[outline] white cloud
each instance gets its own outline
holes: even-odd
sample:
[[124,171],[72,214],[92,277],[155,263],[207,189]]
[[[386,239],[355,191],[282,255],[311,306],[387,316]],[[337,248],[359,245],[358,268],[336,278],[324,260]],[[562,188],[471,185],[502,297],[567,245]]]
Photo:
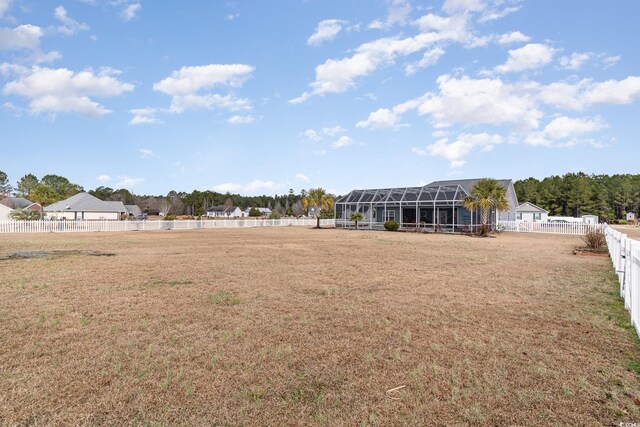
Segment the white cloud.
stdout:
[[253,122],[254,122],[255,118],[253,116],[249,115],[235,115],[226,120],[228,123],[233,124],[249,124]]
[[310,178],[304,174],[303,173],[299,173],[295,175],[296,179],[302,182],[306,182],[305,183],[309,182]]
[[422,34],[415,37],[409,37],[404,39],[396,38],[383,38],[362,45],[356,49],[356,53],[352,56],[338,60],[330,59],[316,67],[316,80],[310,85],[313,91],[305,93],[289,102],[293,104],[302,103],[312,96],[317,95],[323,95],[327,93],[340,93],[344,92],[353,86],[356,78],[364,76],[377,69],[381,64],[393,62],[395,58],[417,52],[433,42],[435,37],[427,34]]
[[441,56],[443,56],[445,52],[442,48],[438,47],[425,52],[422,59],[409,65],[405,67],[405,71],[407,75],[411,75],[418,71],[419,69],[428,67],[437,63]]
[[173,96],[178,95],[186,95],[194,93],[204,89],[210,89],[216,86],[228,86],[236,88],[241,86],[251,75],[254,70],[254,67],[242,64],[212,64],[203,66],[186,66],[176,71],[172,72],[171,76],[153,84],[153,89]]
[[62,25],[55,27],[56,32],[63,34],[67,36],[71,36],[76,34],[80,32],[89,30],[89,26],[87,24],[76,21],[68,16],[66,9],[62,6],[58,6],[54,11],[54,15],[56,19],[62,23]]
[[605,69],[610,67],[616,64],[621,58],[622,57],[618,55],[616,56],[605,56],[602,60]]
[[144,159],[148,159],[154,157],[155,155],[155,154],[152,150],[140,148],[138,151],[140,155],[140,157]]
[[321,132],[325,135],[330,136],[332,137],[337,135],[346,131],[342,126],[339,125],[332,127],[324,127]]
[[108,175],[104,174],[96,177],[96,180],[104,184],[105,183],[111,180],[111,177]]
[[47,63],[51,63],[62,58],[62,56],[59,52],[55,51],[46,52],[42,52],[38,49],[31,55],[26,58],[27,61],[36,64]]
[[411,148],[411,152],[417,155],[421,156],[425,156],[428,154],[427,150],[416,147]]
[[597,132],[609,126],[600,117],[592,118],[572,118],[565,116],[561,116],[552,120],[542,131],[529,134],[525,139],[525,143],[536,146],[570,147],[582,143],[579,138],[587,134]]
[[140,3],[133,3],[125,6],[121,13],[121,15],[122,19],[126,21],[130,21],[137,17],[138,12],[141,10],[142,6]]
[[129,110],[133,117],[129,123],[130,125],[153,124],[161,123],[161,121],[155,117],[158,111],[158,110],[154,108],[141,108]]
[[360,128],[385,129],[391,129],[396,128],[400,126],[400,116],[395,112],[391,110],[385,108],[381,108],[369,114],[368,120],[358,121],[355,127]]
[[224,193],[228,192],[233,193],[253,193],[278,190],[286,187],[286,184],[275,183],[274,181],[264,181],[259,179],[248,183],[225,183],[213,186],[213,190]]
[[119,180],[115,185],[116,188],[124,188],[129,189],[129,190],[138,185],[144,182],[146,180],[143,178],[135,178],[131,177],[124,175],[126,176],[118,176],[117,179]]
[[332,146],[334,149],[341,148],[351,145],[355,142],[354,141],[351,137],[344,135],[342,136],[341,136],[336,140],[332,142]]
[[240,99],[231,94],[223,95],[213,93],[199,94],[200,91],[209,91],[218,86],[233,88],[239,88],[252,74],[254,67],[242,64],[210,64],[203,66],[187,66],[173,72],[172,75],[154,84],[153,89],[172,96],[170,111],[176,113],[181,113],[189,109],[206,108],[222,108],[231,111],[247,110],[251,108],[251,102],[246,99]]
[[226,15],[224,19],[227,21],[233,21],[239,17],[240,15],[240,13],[238,12],[234,13],[231,13]]
[[629,104],[640,98],[640,76],[630,76],[622,80],[610,80],[602,82],[594,82],[590,79],[584,79],[575,83],[559,82],[540,87],[539,92],[539,97],[544,103],[552,105],[558,108],[574,110],[582,110],[588,107],[599,104]]
[[439,94],[428,94],[400,105],[395,108],[399,113],[416,108],[420,115],[430,115],[436,127],[446,127],[456,123],[467,125],[478,125],[482,124],[497,125],[512,125],[519,129],[534,129],[538,127],[538,123],[543,114],[536,106],[534,97],[529,94],[529,87],[525,84],[508,84],[499,79],[472,79],[467,77],[457,78],[446,75],[438,77]]
[[456,15],[445,17],[432,14],[428,14],[413,22],[420,30],[419,34],[409,37],[389,37],[381,38],[362,44],[356,48],[352,55],[341,59],[329,59],[315,68],[315,79],[310,85],[310,90],[304,92],[299,96],[288,101],[293,104],[303,103],[313,96],[322,96],[328,93],[342,93],[355,86],[357,79],[368,75],[384,65],[394,64],[397,59],[411,55],[437,44],[439,45],[423,56],[422,60],[408,67],[409,74],[419,67],[433,64],[444,52],[442,45],[453,42],[458,42],[467,47],[476,47],[485,45],[492,40],[494,36],[477,37],[468,28],[469,21],[467,15]]
[[342,28],[346,21],[341,20],[337,19],[328,19],[319,22],[314,33],[307,40],[307,44],[315,46],[319,45],[327,41],[333,40],[340,32]]
[[552,61],[556,50],[548,45],[532,43],[517,49],[510,50],[508,59],[505,64],[497,66],[495,70],[500,73],[519,72],[540,68]]
[[389,4],[387,16],[384,22],[378,19],[371,22],[368,26],[369,29],[388,29],[395,25],[404,25],[407,21],[407,19],[412,10],[412,8],[408,0],[387,0]]
[[33,50],[38,48],[43,32],[41,28],[37,26],[28,24],[24,25],[21,25],[15,28],[0,28],[0,50],[17,50],[26,49]]
[[[0,0],[0,17],[1,19],[9,8],[12,2],[12,0]],[[1,36],[0,38],[1,40]]]
[[27,70],[17,79],[6,84],[3,89],[4,94],[24,96],[29,99],[29,109],[33,114],[46,113],[68,113],[72,112],[91,117],[101,116],[112,112],[94,101],[89,97],[110,97],[134,90],[134,85],[120,81],[112,76],[118,72],[110,69],[103,69],[97,74],[90,70],[74,72],[65,68],[54,69],[35,66]]
[[308,129],[301,133],[304,138],[309,141],[318,142],[322,141],[326,136],[333,137],[346,131],[342,126],[339,125],[331,127],[324,127],[319,131],[312,129]]
[[504,45],[516,43],[526,42],[530,41],[530,37],[518,31],[507,33],[501,35],[497,37],[497,43]]
[[322,136],[320,133],[313,129],[308,129],[301,133],[307,140],[317,142],[321,140],[322,140]]
[[482,23],[499,19],[516,12],[520,9],[520,6],[513,6],[511,7],[506,7],[500,10],[496,9],[488,10],[483,13],[478,20],[481,24]]
[[562,116],[552,120],[544,129],[544,133],[553,139],[561,139],[571,137],[584,135],[584,134],[598,131],[608,126],[600,118],[590,119],[571,118],[566,116]]
[[449,14],[471,12],[477,12],[483,10],[485,7],[481,0],[446,0],[443,4],[442,9]]
[[486,133],[472,134],[463,133],[459,135],[455,141],[449,142],[448,138],[444,138],[437,141],[437,142],[426,147],[426,150],[416,149],[411,151],[419,155],[424,155],[425,152],[433,156],[441,157],[449,161],[452,168],[458,168],[463,166],[467,162],[463,159],[475,148],[480,148],[485,151],[491,150],[495,145],[502,144],[504,141],[500,135],[495,134],[491,135]]
[[578,70],[594,55],[590,52],[577,53],[576,52],[571,54],[571,56],[562,56],[558,61],[561,66],[566,69],[573,70]]

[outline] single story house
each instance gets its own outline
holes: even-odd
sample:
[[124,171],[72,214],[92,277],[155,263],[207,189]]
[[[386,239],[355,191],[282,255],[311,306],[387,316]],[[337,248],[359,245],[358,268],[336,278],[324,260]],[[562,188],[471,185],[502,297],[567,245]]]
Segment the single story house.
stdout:
[[206,217],[212,218],[221,217],[227,218],[232,217],[243,217],[244,213],[239,207],[235,206],[220,205],[208,209],[206,213]]
[[542,208],[529,202],[525,202],[517,207],[516,212],[516,218],[518,221],[531,222],[548,222],[548,217],[549,211]]
[[[353,213],[358,212],[365,218],[359,224],[363,228],[382,229],[385,221],[394,220],[400,223],[401,229],[409,229],[417,227],[432,231],[462,231],[478,229],[482,224],[479,211],[471,212],[464,207],[464,200],[471,193],[471,189],[479,179],[464,179],[460,180],[436,181],[423,186],[379,189],[354,190],[344,196],[337,198],[335,202],[336,227],[354,227],[350,218]],[[512,180],[498,180],[499,184],[505,188],[509,209],[503,212],[491,212],[490,223],[495,224],[496,220],[511,221],[516,220],[517,197]],[[310,209],[309,213],[312,217],[315,213]]]
[[15,210],[31,210],[41,212],[43,207],[40,204],[32,202],[30,200],[20,197],[4,197],[0,202],[0,206],[2,206],[9,209],[3,209],[0,213],[0,220],[6,220],[10,219],[10,213]]
[[259,208],[257,207],[251,208],[252,207],[248,208],[244,211],[244,216],[246,216],[248,217],[251,210],[253,209],[257,209],[261,214],[261,216],[268,217],[272,212],[272,210],[268,208]]
[[44,208],[45,214],[48,219],[84,220],[120,220],[123,215],[128,215],[128,210],[121,201],[103,201],[88,193],[84,192],[75,195],[67,199],[52,204]]

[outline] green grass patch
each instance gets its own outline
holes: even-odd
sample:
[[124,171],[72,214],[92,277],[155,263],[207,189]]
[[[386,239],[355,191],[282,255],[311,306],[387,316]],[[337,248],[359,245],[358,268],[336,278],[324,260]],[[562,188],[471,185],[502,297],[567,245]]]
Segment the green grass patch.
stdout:
[[212,303],[217,305],[232,306],[240,304],[241,300],[237,294],[233,292],[223,291],[219,291],[213,294],[208,294],[207,297],[208,301]]
[[627,331],[633,338],[635,345],[637,351],[633,354],[629,355],[629,360],[626,367],[640,375],[640,339],[635,328],[631,322],[630,312],[625,309],[624,301],[620,296],[620,286],[616,275],[612,273],[607,277],[607,281],[611,284],[612,291],[606,292],[606,298],[604,303],[606,317],[617,326]]

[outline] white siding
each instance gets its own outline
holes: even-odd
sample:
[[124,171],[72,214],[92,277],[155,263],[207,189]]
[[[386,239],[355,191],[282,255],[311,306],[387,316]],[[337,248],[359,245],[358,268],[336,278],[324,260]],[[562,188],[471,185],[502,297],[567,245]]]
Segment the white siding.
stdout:
[[[104,219],[109,220],[119,220],[120,218],[120,214],[116,212],[84,212],[84,214],[83,219],[88,220]],[[78,218],[83,218],[79,215],[83,213],[79,213]]]
[[79,219],[92,220],[119,220],[121,215],[117,212],[80,212],[70,211],[68,212],[50,212],[46,213],[46,217],[52,219],[81,220]]
[[10,218],[10,214],[12,211],[13,210],[4,205],[0,204],[0,220],[9,220]]
[[544,212],[540,212],[540,219],[538,219],[534,220],[534,213],[532,212],[520,212],[519,211],[518,216],[522,215],[520,216],[522,217],[517,219],[522,221],[529,222],[547,222],[548,220],[548,214]]

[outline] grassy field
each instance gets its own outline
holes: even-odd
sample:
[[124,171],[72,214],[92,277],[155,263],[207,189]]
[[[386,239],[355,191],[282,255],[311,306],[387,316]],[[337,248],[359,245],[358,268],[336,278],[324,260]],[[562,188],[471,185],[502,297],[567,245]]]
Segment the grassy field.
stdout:
[[619,231],[628,235],[628,237],[638,240],[640,240],[640,227],[637,227],[629,225],[614,225],[613,228]]
[[266,229],[174,231],[135,233],[0,236],[0,256],[22,250],[59,251],[33,259],[0,259],[0,425],[345,425],[608,425],[624,421],[640,422],[640,351],[619,298],[609,259],[572,256],[579,237],[503,234],[495,238],[360,231],[282,228]]

